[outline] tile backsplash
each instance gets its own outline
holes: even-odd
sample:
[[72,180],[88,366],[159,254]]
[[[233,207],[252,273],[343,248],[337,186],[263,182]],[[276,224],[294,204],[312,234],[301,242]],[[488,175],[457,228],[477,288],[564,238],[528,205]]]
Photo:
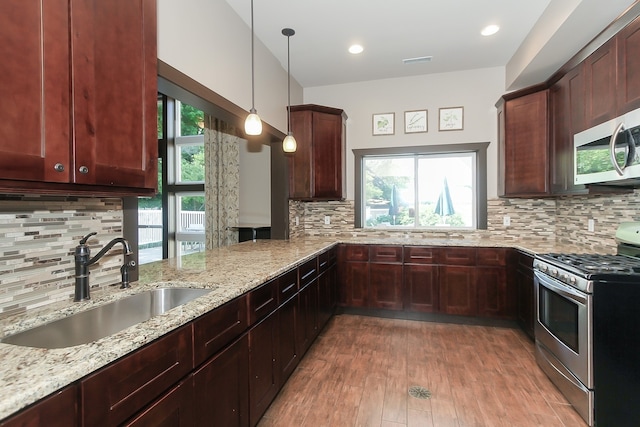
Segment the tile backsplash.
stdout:
[[[81,238],[91,232],[98,232],[88,241],[93,256],[113,238],[122,236],[123,211],[121,199],[36,196],[0,196],[0,316],[4,316],[69,298],[73,296],[75,279],[74,250]],[[121,247],[115,248],[89,270],[92,289],[120,282]]]

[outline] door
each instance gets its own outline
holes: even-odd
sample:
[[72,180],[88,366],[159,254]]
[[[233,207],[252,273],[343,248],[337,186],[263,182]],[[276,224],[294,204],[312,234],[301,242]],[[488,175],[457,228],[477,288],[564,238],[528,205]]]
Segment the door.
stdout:
[[155,190],[157,177],[157,97],[156,0],[73,0],[71,15],[73,33],[71,58],[73,74],[73,108],[75,127],[73,141],[76,158],[74,173],[76,183],[138,188]]
[[0,179],[24,180],[28,181],[69,182],[71,169],[71,142],[69,48],[70,43],[69,16],[69,0],[4,0],[0,17],[0,57],[5,58],[0,64],[0,70],[4,83],[0,87],[0,109],[3,117],[0,123]]
[[279,389],[277,350],[277,331],[278,321],[277,312],[274,312],[249,331],[249,398],[250,406],[249,411],[250,425],[255,426],[275,397]]

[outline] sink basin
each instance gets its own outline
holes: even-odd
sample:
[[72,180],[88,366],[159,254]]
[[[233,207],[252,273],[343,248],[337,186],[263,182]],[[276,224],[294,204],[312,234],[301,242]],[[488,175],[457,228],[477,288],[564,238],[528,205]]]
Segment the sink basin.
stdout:
[[211,292],[209,289],[175,288],[159,288],[137,294],[82,312],[3,338],[0,342],[30,347],[53,349],[73,346],[92,342],[115,333],[156,316]]

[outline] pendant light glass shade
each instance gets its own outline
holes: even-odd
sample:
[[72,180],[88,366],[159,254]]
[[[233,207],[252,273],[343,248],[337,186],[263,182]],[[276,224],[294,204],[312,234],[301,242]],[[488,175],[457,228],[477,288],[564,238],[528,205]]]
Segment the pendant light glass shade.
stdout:
[[294,153],[297,148],[297,143],[295,139],[291,130],[290,119],[291,102],[290,99],[290,47],[289,45],[290,37],[295,34],[294,30],[290,28],[284,28],[281,33],[287,37],[287,58],[288,88],[288,96],[287,119],[287,129],[288,133],[283,142],[283,151],[286,153]]
[[254,25],[253,0],[251,0],[251,81],[252,101],[252,105],[250,112],[245,121],[245,133],[249,135],[260,135],[262,132],[262,122],[255,108],[255,95],[254,72]]
[[250,112],[245,121],[245,133],[249,135],[260,135],[262,132],[262,122],[255,109],[251,108]]
[[287,136],[284,138],[283,143],[283,151],[287,153],[292,153],[296,151],[297,147],[297,143],[291,132],[289,132]]

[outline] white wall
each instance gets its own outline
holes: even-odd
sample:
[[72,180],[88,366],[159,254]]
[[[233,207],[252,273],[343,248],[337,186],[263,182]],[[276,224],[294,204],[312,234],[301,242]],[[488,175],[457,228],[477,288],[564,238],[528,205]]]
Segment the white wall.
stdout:
[[[157,0],[158,10],[158,58],[203,85],[237,105],[248,111],[251,107],[251,30],[224,0]],[[287,76],[286,64],[281,64],[256,38],[255,43],[255,105],[261,119],[286,134]],[[241,148],[240,171],[240,221],[270,223],[270,205],[264,201],[270,199],[270,166],[269,147],[265,146],[259,151],[246,149],[246,143]],[[302,102],[302,87],[292,78],[291,83],[291,102],[296,105]],[[256,17],[254,26],[260,26],[259,17]],[[287,49],[284,37],[282,48]]]
[[[442,144],[481,142],[490,142],[488,150],[488,198],[497,198],[497,120],[495,103],[505,92],[505,67],[496,67],[475,70],[336,85],[304,89],[304,102],[344,109],[348,117],[347,126],[347,199],[354,199],[354,162],[353,149]],[[438,108],[464,106],[464,130],[438,132]],[[404,111],[428,109],[428,133],[404,134]],[[395,135],[372,136],[372,114],[395,112]]]

